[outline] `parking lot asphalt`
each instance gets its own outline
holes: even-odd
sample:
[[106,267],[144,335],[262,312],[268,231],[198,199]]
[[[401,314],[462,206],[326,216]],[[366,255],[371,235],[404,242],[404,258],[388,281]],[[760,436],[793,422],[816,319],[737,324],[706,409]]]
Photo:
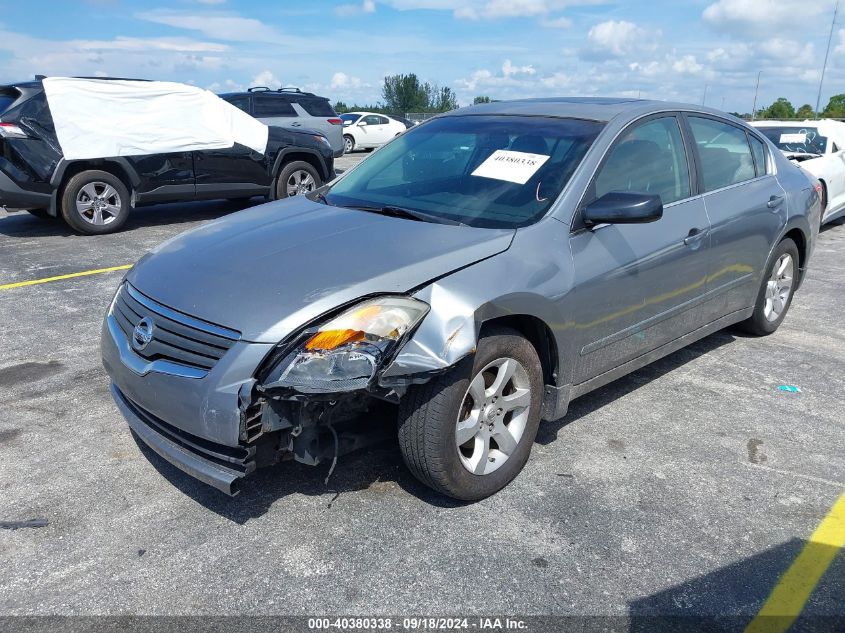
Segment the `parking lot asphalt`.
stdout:
[[[258,472],[233,499],[193,480],[136,443],[110,398],[99,356],[100,323],[123,272],[115,271],[0,291],[0,521],[47,519],[47,526],[0,531],[0,614],[374,614],[734,615],[738,631],[753,617],[845,488],[845,221],[823,229],[806,279],[781,330],[767,338],[750,338],[733,331],[720,332],[573,403],[565,419],[543,425],[526,470],[500,494],[476,504],[458,504],[433,494],[406,471],[394,442],[341,458],[328,486],[323,483],[329,465],[311,468],[293,462]],[[96,237],[75,236],[60,223],[0,211],[0,285],[131,263],[163,239],[240,208],[227,202],[155,206],[135,212],[123,233]],[[804,615],[845,615],[845,555],[840,549],[804,608]],[[339,167],[366,154],[341,159]]]

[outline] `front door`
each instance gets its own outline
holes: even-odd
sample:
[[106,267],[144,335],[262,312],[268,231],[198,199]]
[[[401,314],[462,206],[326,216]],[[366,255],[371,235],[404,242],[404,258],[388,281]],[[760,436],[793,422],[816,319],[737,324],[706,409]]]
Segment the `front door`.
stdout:
[[661,115],[634,124],[618,138],[605,157],[588,191],[585,204],[612,191],[637,192],[660,195],[664,206],[663,216],[659,221],[643,224],[608,224],[586,229],[576,217],[570,241],[576,279],[576,293],[566,300],[574,315],[569,327],[576,345],[577,358],[573,359],[573,384],[580,384],[663,345],[701,326],[703,319],[699,308],[705,297],[709,264],[709,222],[701,197],[692,197],[690,165],[678,116]]

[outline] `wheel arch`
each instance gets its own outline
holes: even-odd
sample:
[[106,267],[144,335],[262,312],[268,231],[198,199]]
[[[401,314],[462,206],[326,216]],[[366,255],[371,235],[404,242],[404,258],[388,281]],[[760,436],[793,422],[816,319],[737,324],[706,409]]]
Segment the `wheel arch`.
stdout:
[[53,175],[51,182],[53,186],[53,193],[50,214],[54,216],[58,215],[58,203],[69,180],[76,175],[86,171],[94,170],[107,172],[119,179],[126,187],[130,195],[129,204],[134,207],[134,191],[140,180],[136,173],[124,159],[101,159],[73,161],[60,163]]
[[501,326],[510,328],[518,332],[532,344],[538,354],[543,372],[544,384],[556,384],[558,372],[558,366],[559,360],[556,341],[550,328],[541,318],[528,314],[515,314],[491,318],[482,322],[478,336],[479,340],[490,327]]
[[308,163],[316,169],[324,183],[330,179],[330,175],[327,167],[321,158],[318,153],[302,148],[288,148],[279,152],[275,160],[273,170],[273,185],[272,190],[275,196],[279,176],[285,165],[293,161],[303,161]]

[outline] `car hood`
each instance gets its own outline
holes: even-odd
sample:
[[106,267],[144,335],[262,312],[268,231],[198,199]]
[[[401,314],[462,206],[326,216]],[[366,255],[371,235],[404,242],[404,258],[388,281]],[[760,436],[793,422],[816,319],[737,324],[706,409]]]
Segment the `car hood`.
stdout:
[[127,280],[145,295],[170,308],[241,332],[244,340],[258,342],[276,342],[320,315],[369,294],[404,293],[451,272],[506,250],[513,239],[513,229],[487,229],[422,222],[329,206],[299,196],[242,211],[204,225],[163,243],[141,259],[127,275]]

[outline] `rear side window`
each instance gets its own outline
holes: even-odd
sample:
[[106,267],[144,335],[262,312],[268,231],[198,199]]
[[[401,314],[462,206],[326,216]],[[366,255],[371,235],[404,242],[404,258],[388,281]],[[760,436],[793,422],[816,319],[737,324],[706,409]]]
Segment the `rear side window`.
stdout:
[[296,112],[288,101],[282,98],[265,96],[254,96],[254,111],[253,115],[256,117],[293,117],[297,116]]
[[3,91],[5,92],[0,92],[0,113],[6,111],[19,96],[17,92],[7,92]]
[[238,108],[247,113],[251,113],[250,112],[249,96],[243,95],[245,96],[239,96],[227,98],[226,100],[233,105]]
[[700,156],[704,190],[711,191],[753,179],[756,175],[753,159],[745,131],[727,123],[696,117],[689,117],[691,128]]
[[766,153],[764,143],[751,134],[749,138],[756,169],[756,175],[759,176],[765,175],[767,172]]
[[639,125],[625,134],[610,152],[595,181],[595,194],[597,198],[614,191],[658,194],[665,205],[690,196],[689,170],[679,124],[676,118],[671,116],[655,119]]
[[337,117],[337,115],[333,108],[327,100],[321,99],[303,99],[295,101],[311,116],[320,117]]

